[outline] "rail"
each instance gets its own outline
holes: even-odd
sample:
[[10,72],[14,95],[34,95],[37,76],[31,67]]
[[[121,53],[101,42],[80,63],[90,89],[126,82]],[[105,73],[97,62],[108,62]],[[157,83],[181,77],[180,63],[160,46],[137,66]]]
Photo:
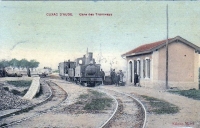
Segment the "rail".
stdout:
[[[129,94],[117,91],[116,90],[106,89],[107,90],[114,91],[118,93],[123,94],[132,98],[137,102],[140,104],[143,109],[144,113],[144,119],[142,128],[145,128],[146,125],[147,115],[146,109],[141,101],[131,95],[129,95]],[[102,128],[101,126],[100,128]]]
[[[114,111],[110,117],[110,118],[105,121],[99,128],[102,128],[106,126],[109,121],[113,118],[117,111],[119,106],[119,104],[116,98],[108,93],[105,92],[101,90],[100,92],[104,93],[109,96],[113,98],[115,100],[116,106],[115,110]],[[99,91],[99,90],[98,89],[98,91]]]

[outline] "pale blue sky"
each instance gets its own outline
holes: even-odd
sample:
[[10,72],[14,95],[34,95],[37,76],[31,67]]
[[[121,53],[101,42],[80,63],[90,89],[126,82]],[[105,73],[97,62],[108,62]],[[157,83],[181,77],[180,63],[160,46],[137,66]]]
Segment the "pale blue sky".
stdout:
[[[102,68],[107,69],[110,67],[109,63],[116,56],[117,64],[113,65],[113,68],[122,68],[125,64],[124,60],[119,56],[122,54],[140,45],[157,41],[162,40],[166,38],[166,6],[168,3],[169,9],[169,37],[174,37],[178,35],[195,44],[200,46],[200,3],[198,2],[130,2],[126,1],[116,2],[112,1],[108,2],[63,2],[0,2],[0,59],[10,58],[16,58],[18,59],[27,58],[28,60],[33,59],[40,61],[41,65],[39,66],[51,66],[55,69],[60,61],[71,59],[72,60],[85,54],[87,48],[97,56],[100,52],[100,43],[103,57],[107,59],[107,62],[102,62]],[[79,16],[79,13],[112,13],[112,16]],[[45,13],[73,13],[73,17],[65,17],[55,16],[48,17]]]

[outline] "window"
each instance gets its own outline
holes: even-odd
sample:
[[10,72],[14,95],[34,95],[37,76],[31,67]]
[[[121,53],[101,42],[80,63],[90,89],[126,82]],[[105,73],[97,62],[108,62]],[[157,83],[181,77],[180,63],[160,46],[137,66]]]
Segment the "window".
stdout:
[[150,78],[150,64],[151,66],[150,61],[151,63],[150,59],[146,59],[146,66],[147,64],[146,68],[147,76],[145,77]]
[[141,64],[139,58],[137,61],[137,73],[140,77],[141,75]]
[[137,73],[137,60],[134,60],[134,74]]
[[143,78],[150,78],[151,68],[151,60],[149,58],[145,58],[147,59],[143,60]]
[[146,63],[144,59],[143,61],[143,78],[147,77],[146,76]]

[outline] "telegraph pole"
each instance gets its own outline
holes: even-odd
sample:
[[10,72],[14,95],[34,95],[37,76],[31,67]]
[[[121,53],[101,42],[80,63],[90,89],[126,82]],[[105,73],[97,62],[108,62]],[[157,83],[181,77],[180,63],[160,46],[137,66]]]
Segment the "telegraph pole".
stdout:
[[166,7],[166,13],[167,27],[167,33],[166,46],[166,89],[169,89],[168,82],[168,4]]

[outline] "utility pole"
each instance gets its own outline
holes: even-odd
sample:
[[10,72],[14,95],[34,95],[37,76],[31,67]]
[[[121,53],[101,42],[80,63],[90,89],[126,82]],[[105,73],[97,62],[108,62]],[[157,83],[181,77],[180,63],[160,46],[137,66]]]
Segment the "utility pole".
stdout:
[[166,89],[169,89],[168,82],[168,4],[166,7],[166,13],[167,27],[167,33],[166,46]]

